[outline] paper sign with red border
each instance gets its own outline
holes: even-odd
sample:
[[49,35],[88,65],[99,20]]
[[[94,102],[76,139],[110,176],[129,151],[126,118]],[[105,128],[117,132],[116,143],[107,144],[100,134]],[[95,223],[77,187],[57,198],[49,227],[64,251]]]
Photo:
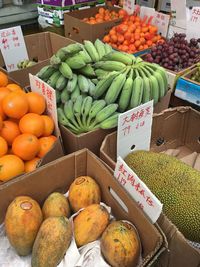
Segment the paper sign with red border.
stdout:
[[16,27],[13,27],[5,29],[0,30],[0,47],[3,58],[8,72],[13,71],[18,69],[17,64],[21,61],[28,59],[28,55],[23,35],[20,25]]
[[162,206],[163,206],[159,200],[157,198],[150,190],[141,180],[137,175],[136,173],[131,170],[121,157],[118,157],[117,162],[115,169],[114,175],[117,180],[138,204],[139,206],[145,213],[148,217],[152,223],[155,223],[159,217],[162,211]]
[[134,13],[135,7],[135,0],[124,0],[123,7],[124,11],[125,9],[129,15],[132,15]]
[[36,92],[44,96],[45,100],[46,100],[47,110],[47,114],[52,117],[53,121],[54,120],[56,136],[59,137],[60,135],[60,131],[58,125],[57,111],[56,98],[56,94],[54,89],[46,83],[36,76],[29,74],[30,83],[31,89],[31,91]]
[[153,114],[153,100],[146,103],[119,115],[118,121],[117,142],[117,157],[120,156],[123,158],[133,151],[140,150],[149,150],[150,146],[151,136],[152,118]]

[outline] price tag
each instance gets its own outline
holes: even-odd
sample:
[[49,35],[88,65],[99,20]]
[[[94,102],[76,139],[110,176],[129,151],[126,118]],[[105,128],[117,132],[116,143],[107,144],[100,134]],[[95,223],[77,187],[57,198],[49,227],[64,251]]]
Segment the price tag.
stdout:
[[171,0],[171,13],[172,15],[170,23],[172,25],[181,28],[186,28],[186,0]]
[[18,27],[13,27],[1,30],[0,31],[0,47],[3,58],[8,72],[13,71],[18,69],[17,64],[21,61],[28,59],[28,55],[21,28],[20,26],[16,26]]
[[200,36],[200,7],[193,7],[190,13],[190,17],[186,24],[186,35],[188,40],[192,38],[199,38]]
[[60,133],[58,125],[57,110],[56,99],[56,95],[55,90],[46,83],[37,77],[29,73],[29,77],[30,81],[31,91],[39,93],[39,94],[43,95],[46,101],[47,109],[47,114],[52,117],[53,121],[54,120],[56,135],[58,138],[60,135]]
[[138,204],[139,206],[145,213],[148,216],[152,223],[155,223],[159,217],[161,213],[163,205],[161,203],[145,184],[140,179],[129,167],[123,160],[121,157],[118,157],[117,162],[115,169],[114,175],[115,177],[118,181]]
[[117,140],[117,156],[121,156],[123,158],[133,151],[140,150],[149,150],[150,146],[151,136],[152,118],[153,114],[153,101],[150,101],[142,105],[119,115],[118,123]]
[[154,8],[144,7],[146,6],[141,6],[140,11],[140,16],[143,20],[145,22],[143,23],[152,24],[152,21],[155,16],[155,10]]
[[163,37],[167,37],[168,30],[169,24],[170,16],[159,12],[155,12],[155,14],[152,24],[156,26],[157,26],[158,30],[158,33],[162,35]]
[[134,13],[135,7],[135,0],[124,0],[123,7],[124,10],[127,11],[128,14],[131,15]]

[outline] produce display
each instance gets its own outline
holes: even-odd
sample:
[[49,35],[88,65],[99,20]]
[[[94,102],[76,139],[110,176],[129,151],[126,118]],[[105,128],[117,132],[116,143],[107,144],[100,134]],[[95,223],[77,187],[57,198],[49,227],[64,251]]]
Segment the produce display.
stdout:
[[0,181],[6,181],[25,172],[33,171],[37,166],[41,158],[43,158],[46,154],[51,149],[57,138],[53,135],[54,125],[52,118],[45,114],[46,104],[45,99],[40,94],[32,92],[25,93],[19,85],[10,83],[9,85],[7,75],[0,71],[0,166],[1,164],[0,173]]
[[163,204],[163,211],[185,236],[188,239],[192,241],[200,242],[200,229],[199,225],[200,211],[200,199],[199,195],[200,189],[200,173],[196,170],[186,164],[171,156],[165,154],[143,151],[139,151],[128,155],[125,159],[125,161],[131,169],[133,169],[142,180],[158,198]]
[[59,50],[50,60],[51,65],[43,67],[37,75],[40,78],[45,81],[56,90],[58,109],[58,119],[60,123],[70,129],[73,133],[78,134],[94,130],[98,128],[107,129],[116,127],[119,113],[130,109],[153,99],[155,105],[167,93],[168,87],[167,78],[165,70],[158,65],[149,63],[144,61],[140,58],[136,58],[132,55],[112,50],[110,46],[97,39],[94,44],[89,41],[84,41],[84,45],[76,44],[72,44]]
[[125,18],[123,17],[127,16],[127,12],[125,10],[121,9],[118,11],[111,10],[101,7],[100,9],[99,7],[98,13],[93,17],[92,15],[91,17],[82,19],[82,21],[91,24],[95,24],[110,21],[121,18]]
[[156,46],[152,47],[151,52],[145,56],[145,60],[152,63],[156,63],[170,70],[175,71],[177,72],[189,67],[200,61],[200,49],[199,45],[200,39],[196,40],[198,39],[193,38],[189,41],[186,40],[186,35],[183,33],[177,34],[179,33],[175,33],[173,37],[169,40],[165,41],[167,42],[157,44]]
[[144,20],[143,20],[138,16],[132,15],[124,18],[123,22],[119,25],[113,27],[109,32],[109,34],[104,36],[103,40],[104,42],[109,44],[115,49],[126,52],[132,54],[138,51],[144,50],[149,48],[158,43],[161,44],[164,42],[163,38],[158,34],[158,30],[157,27],[150,24]]
[[27,60],[29,59],[21,61],[17,64],[18,69],[23,69],[34,66],[37,62],[32,60]]
[[197,68],[195,72],[191,75],[190,79],[196,82],[200,83],[200,63],[197,63]]
[[[87,176],[82,176],[76,178],[70,188],[73,191],[74,185],[78,190],[73,193],[73,196],[79,199],[80,207],[84,207],[84,209],[73,215],[73,219],[69,218],[71,212],[68,208],[71,204],[70,198],[66,197],[60,193],[54,192],[49,195],[41,208],[35,200],[28,196],[20,196],[15,198],[8,207],[5,219],[5,228],[7,237],[11,245],[19,256],[26,256],[31,254],[31,267],[55,267],[61,262],[70,245],[74,239],[77,249],[96,240],[100,240],[100,246],[101,254],[108,263],[113,267],[122,266],[126,267],[133,266],[137,266],[141,251],[139,236],[132,224],[127,221],[118,221],[112,220],[106,207],[100,203],[101,199],[101,192],[97,192],[97,198],[93,200],[89,195],[85,196],[85,188],[89,193],[92,183],[99,187],[95,180],[91,177]],[[90,199],[90,203],[86,204],[85,200],[88,196]],[[99,196],[98,204],[96,201]],[[67,209],[65,208],[67,203]]]

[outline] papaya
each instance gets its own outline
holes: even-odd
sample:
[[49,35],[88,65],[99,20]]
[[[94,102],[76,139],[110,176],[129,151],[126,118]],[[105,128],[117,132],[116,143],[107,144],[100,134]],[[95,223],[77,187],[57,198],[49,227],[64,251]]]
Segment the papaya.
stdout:
[[99,185],[96,182],[92,177],[88,176],[79,176],[81,177],[77,177],[71,185],[69,189],[69,199],[70,205],[73,211],[76,212],[82,208],[84,208],[92,204],[99,204],[101,200],[101,193]]
[[77,247],[80,247],[87,244],[88,243],[97,240],[101,235],[107,226],[109,222],[109,214],[105,207],[99,204],[93,204],[89,206],[88,206],[77,215],[74,220],[74,235]]
[[44,219],[51,217],[64,216],[68,218],[70,217],[70,210],[69,203],[67,199],[63,194],[57,192],[53,192],[55,193],[50,194],[43,204],[42,210]]
[[6,234],[10,243],[15,249],[17,253],[21,256],[25,256],[31,253],[33,245],[35,239],[40,226],[43,220],[42,212],[38,203],[33,199],[27,196],[19,196],[12,201],[8,207],[5,218],[5,228]]
[[140,248],[140,243],[138,235],[135,229],[129,222],[119,221],[114,221],[109,224],[105,231],[103,232],[100,243],[101,251],[104,257],[109,264],[114,267],[121,267],[119,266],[128,267],[133,267],[138,265],[140,254],[141,253]]
[[71,225],[68,219],[63,216],[58,217],[50,217],[44,220],[40,228],[34,243],[32,252],[31,265],[33,267],[56,267],[60,263],[64,256],[71,242],[72,234],[72,230]]

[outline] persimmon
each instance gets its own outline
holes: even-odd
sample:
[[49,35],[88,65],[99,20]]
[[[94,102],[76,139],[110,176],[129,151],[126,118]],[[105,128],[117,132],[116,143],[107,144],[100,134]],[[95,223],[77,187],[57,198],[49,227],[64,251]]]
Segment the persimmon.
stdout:
[[124,42],[124,36],[120,34],[118,34],[117,37],[118,41],[120,44]]
[[55,136],[51,135],[52,136],[45,137],[41,137],[39,140],[40,147],[39,151],[40,152],[36,155],[40,158],[44,157],[51,149],[52,148],[54,144],[57,139]]
[[4,87],[7,86],[8,82],[8,77],[4,72],[0,71],[0,87]]
[[52,118],[50,116],[46,115],[41,115],[42,120],[43,118],[44,124],[44,130],[42,135],[45,136],[49,136],[53,133],[54,127],[54,122]]
[[42,136],[45,128],[45,124],[43,119],[40,115],[33,113],[28,113],[22,117],[19,122],[19,128],[22,133],[27,133],[35,135],[37,137],[38,137]]
[[14,155],[5,155],[1,157],[0,158],[0,167],[1,165],[0,172],[0,181],[6,181],[11,179],[15,177],[16,176],[23,174],[24,170],[24,163],[18,156]]
[[38,93],[34,92],[30,92],[26,94],[27,100],[28,100],[29,110],[30,113],[35,113],[40,115],[44,112],[46,108],[46,104],[45,99],[43,96]]
[[8,145],[6,141],[3,137],[0,136],[0,157],[1,157],[7,153],[8,149]]
[[40,149],[40,144],[38,138],[35,136],[34,135],[25,133],[20,135],[15,138],[12,145],[12,149],[13,153],[19,157],[23,160],[31,160],[36,157]]
[[25,171],[26,173],[34,171],[37,167],[38,163],[40,162],[40,158],[39,157],[35,157],[35,158],[29,161],[27,161],[24,163],[25,169]]
[[18,119],[20,118],[28,112],[29,104],[28,106],[28,101],[26,96],[24,93],[20,93],[17,91],[9,93],[2,101],[2,104],[3,112],[8,116],[12,118],[16,118]]
[[7,141],[8,145],[12,145],[13,142],[16,137],[22,133],[20,132],[18,124],[10,120],[5,120],[4,122],[3,120],[3,124],[2,127],[0,131],[0,136],[1,136]]

